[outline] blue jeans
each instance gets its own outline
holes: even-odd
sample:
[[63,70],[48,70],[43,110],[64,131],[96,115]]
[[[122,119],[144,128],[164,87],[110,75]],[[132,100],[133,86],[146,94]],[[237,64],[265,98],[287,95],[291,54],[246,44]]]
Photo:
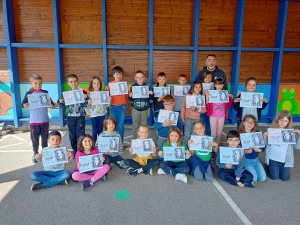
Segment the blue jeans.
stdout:
[[288,181],[290,178],[290,167],[284,167],[284,165],[285,163],[278,162],[270,159],[269,162],[269,166],[267,166],[267,171],[269,175],[269,177],[273,180],[275,180],[279,178],[284,181]]
[[177,173],[186,174],[188,174],[190,172],[190,168],[188,164],[185,162],[180,162],[176,163],[171,161],[161,161],[159,167],[167,174],[171,175],[175,177]]
[[203,175],[208,182],[212,182],[214,179],[214,174],[211,166],[209,163],[207,170],[205,171],[207,172],[203,174],[200,169],[199,166],[196,167],[194,171],[194,178],[199,181],[203,180]]
[[209,136],[211,135],[210,120],[208,115],[207,117],[207,113],[203,113],[205,114],[201,114],[200,117],[200,122],[202,122],[205,126],[205,134]]
[[[234,169],[226,169],[222,168],[219,170],[218,177],[221,179],[231,184],[236,186],[237,185],[235,171]],[[240,182],[244,184],[251,182],[252,182],[253,178],[252,174],[248,171],[246,170],[245,169],[240,178]]]
[[126,112],[126,105],[111,105],[110,108],[110,115],[115,118],[117,123],[116,130],[120,135],[123,143],[124,137],[124,124]]
[[245,158],[244,164],[244,168],[250,172],[253,176],[253,182],[260,181],[265,181],[266,179],[266,173],[263,166],[262,165],[260,161],[257,156],[257,158],[251,159],[249,159]]
[[45,183],[46,188],[49,188],[58,184],[62,182],[70,177],[70,175],[69,171],[65,170],[61,170],[57,171],[37,171],[30,174],[30,179],[32,179],[34,181],[41,182]]
[[103,122],[105,118],[105,116],[99,116],[95,117],[92,117],[90,118],[92,127],[92,136],[95,143],[96,141],[98,136],[103,130]]
[[158,165],[159,163],[159,159],[149,159],[147,160],[147,164],[143,166],[141,165],[137,162],[132,159],[126,159],[126,165],[135,169],[136,169],[142,168],[144,173],[145,172]]

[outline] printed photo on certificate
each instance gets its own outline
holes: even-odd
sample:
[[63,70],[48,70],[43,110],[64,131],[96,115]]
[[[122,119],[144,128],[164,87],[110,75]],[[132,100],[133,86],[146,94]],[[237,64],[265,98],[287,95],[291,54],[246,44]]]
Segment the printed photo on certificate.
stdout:
[[36,108],[51,107],[51,101],[48,93],[38,93],[36,94],[28,94],[27,96],[28,100],[29,108]]
[[149,98],[149,86],[133,86],[131,87],[132,89],[132,94],[133,92],[132,98]]
[[205,151],[212,152],[212,148],[213,147],[209,146],[209,143],[213,141],[213,138],[211,137],[205,136],[191,135],[191,136],[190,140],[194,140],[193,141],[192,145],[191,143],[189,148],[190,150],[194,150]]
[[263,93],[255,93],[245,92],[241,92],[241,96],[240,107],[247,107],[258,108],[262,108],[263,100]]
[[52,165],[54,165],[68,162],[67,152],[66,147],[61,147],[59,148],[43,150],[42,153],[42,158],[43,166],[46,167]]
[[64,100],[66,106],[69,105],[81,103],[86,101],[85,100],[83,94],[83,90],[81,89],[77,89],[79,90],[72,90],[64,92],[62,92]]
[[110,91],[110,95],[113,96],[119,95],[128,94],[128,91],[127,82],[112,82],[114,83],[109,83]]
[[244,149],[242,148],[234,148],[224,147],[220,147],[219,152],[220,150],[220,162],[223,163],[230,163],[234,165],[235,165],[239,164],[242,159],[244,155]]
[[154,97],[161,97],[166,95],[170,95],[170,87],[166,86],[164,87],[153,87],[154,95]]
[[295,134],[293,129],[288,129],[272,128],[268,128],[268,144],[294,144],[296,143],[296,139]]
[[175,147],[163,147],[164,162],[165,161],[173,161],[180,160],[184,161],[185,159],[185,150],[183,146],[179,146]]
[[99,91],[97,92],[90,92],[90,97],[92,101],[91,105],[95,105],[110,104],[109,92],[107,91]]
[[119,148],[119,138],[117,137],[98,137],[97,141],[98,145],[99,152],[118,152]]
[[79,172],[82,173],[86,172],[91,171],[102,168],[103,164],[102,159],[102,154],[95,154],[93,155],[79,156],[79,164],[80,162]]
[[157,122],[164,123],[166,120],[171,121],[172,121],[172,125],[177,125],[179,114],[180,113],[172,111],[164,110],[160,110],[158,115],[158,119]]
[[204,95],[210,90],[214,90],[214,83],[212,82],[210,83],[202,83],[203,95]]
[[229,100],[228,91],[226,90],[209,90],[210,95],[209,96],[209,103],[225,103],[229,102]]
[[189,91],[191,86],[174,86],[174,96],[186,96],[188,92]]
[[152,139],[135,139],[131,141],[132,153],[137,154],[150,153],[154,152],[152,150],[152,147],[156,147],[151,145],[154,143]]
[[265,146],[263,137],[262,132],[253,132],[249,133],[242,133],[240,134],[241,144],[244,149],[248,149],[253,147],[260,148],[264,148]]
[[193,106],[198,108],[205,107],[205,96],[203,95],[197,96],[187,95],[186,98],[186,108],[191,108]]

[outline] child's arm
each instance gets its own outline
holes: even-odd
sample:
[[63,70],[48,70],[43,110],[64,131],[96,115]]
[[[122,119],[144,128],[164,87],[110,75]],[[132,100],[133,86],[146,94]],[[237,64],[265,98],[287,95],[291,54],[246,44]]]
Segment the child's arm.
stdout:
[[70,153],[68,150],[66,154],[68,158],[69,159],[67,163],[65,163],[65,165],[69,165],[72,161],[74,157],[74,155],[71,151]]
[[27,94],[31,94],[28,92],[27,91],[23,99],[22,103],[22,107],[24,108],[28,108],[29,107]]
[[296,150],[300,149],[300,137],[299,133],[300,135],[300,130],[298,129],[294,129],[294,131],[296,138],[295,136],[296,140],[296,144],[291,145],[296,149],[298,149]]
[[240,95],[235,99],[234,99],[233,103],[233,107],[235,111],[238,111],[240,107],[240,101],[243,100],[239,97],[242,95]]
[[213,151],[217,153],[218,151],[218,144],[215,142],[209,142],[209,146],[213,147]]
[[261,110],[265,109],[267,107],[268,103],[268,99],[264,98],[263,99],[262,109]]
[[133,149],[132,148],[130,145],[129,154],[129,155],[133,156],[135,154],[132,154]]
[[42,156],[44,156],[40,153],[39,153],[35,155],[35,159],[40,163],[44,163],[42,161]]
[[185,119],[186,105],[186,97],[184,97],[183,100],[181,108],[180,116],[183,124],[184,122],[185,124]]
[[153,151],[152,155],[154,158],[157,154],[157,151],[155,146],[153,148],[152,146],[152,151]]

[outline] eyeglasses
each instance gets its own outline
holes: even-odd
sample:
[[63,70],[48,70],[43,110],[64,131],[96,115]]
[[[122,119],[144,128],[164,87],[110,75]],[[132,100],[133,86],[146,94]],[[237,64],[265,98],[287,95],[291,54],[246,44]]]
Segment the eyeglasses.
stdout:
[[280,122],[287,123],[290,121],[288,120],[279,119]]
[[169,106],[173,104],[174,103],[163,103],[164,106]]

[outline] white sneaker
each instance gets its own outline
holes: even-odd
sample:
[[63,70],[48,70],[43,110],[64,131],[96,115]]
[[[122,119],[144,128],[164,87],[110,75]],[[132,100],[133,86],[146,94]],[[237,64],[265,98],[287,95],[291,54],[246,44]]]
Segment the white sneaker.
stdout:
[[153,175],[152,168],[149,170],[149,174],[152,175]]
[[162,175],[166,174],[160,167],[157,172],[159,174],[157,175]]
[[129,174],[130,171],[135,170],[134,168],[130,167],[129,167],[126,172],[126,174]]
[[187,178],[185,174],[183,174],[177,173],[175,177],[175,180],[179,180],[185,183],[187,183]]

